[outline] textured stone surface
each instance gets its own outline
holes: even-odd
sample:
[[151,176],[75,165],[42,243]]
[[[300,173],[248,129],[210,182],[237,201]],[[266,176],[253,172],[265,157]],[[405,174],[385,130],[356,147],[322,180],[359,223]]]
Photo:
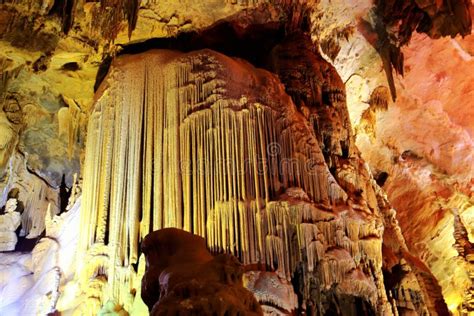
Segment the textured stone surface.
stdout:
[[0,251],[10,251],[14,250],[17,242],[18,241],[16,233],[17,228],[21,225],[21,217],[20,213],[16,211],[18,201],[16,199],[10,198],[7,202],[5,206],[5,213],[0,216]]
[[240,314],[245,315],[263,315],[260,307],[252,293],[243,287],[242,282],[243,267],[233,255],[224,254],[213,257],[207,249],[205,239],[178,229],[169,228],[153,232],[146,236],[142,244],[142,250],[146,259],[146,270],[142,280],[142,298],[149,308],[151,315],[176,315],[182,313],[188,315]]
[[290,315],[298,310],[298,298],[291,283],[287,279],[279,277],[277,273],[271,272],[253,271],[245,272],[243,277],[244,281],[244,286],[254,294],[260,304],[265,315]]
[[[430,268],[443,289],[443,293],[452,312],[460,312],[462,301],[467,299],[466,292],[470,286],[469,269],[465,259],[460,258],[455,250],[453,210],[459,210],[468,231],[472,228],[472,108],[472,41],[471,36],[432,40],[427,36],[414,33],[410,44],[405,48],[400,47],[405,57],[404,77],[395,77],[393,83],[398,95],[396,103],[389,101],[382,107],[375,107],[371,97],[377,89],[388,89],[389,85],[385,77],[386,64],[376,45],[378,35],[368,32],[365,23],[359,23],[355,33],[346,42],[340,41],[341,50],[333,62],[346,85],[348,105],[352,124],[357,137],[357,145],[375,176],[383,176],[382,184],[394,206],[410,251]],[[363,20],[372,21],[369,15]]]
[[[129,311],[135,299],[127,289],[135,287],[140,275],[124,263],[142,264],[137,247],[138,241],[151,230],[171,226],[185,229],[206,237],[208,245],[214,251],[235,253],[245,265],[265,266],[282,278],[297,280],[298,311],[330,313],[338,309],[351,310],[360,306],[370,312],[389,313],[396,310],[396,301],[388,301],[383,281],[382,245],[384,226],[396,231],[397,221],[386,222],[387,203],[354,147],[351,132],[344,129],[349,123],[341,80],[330,64],[308,50],[303,61],[310,77],[315,80],[312,87],[304,85],[311,80],[299,82],[301,89],[307,89],[311,98],[294,99],[302,102],[296,107],[275,75],[241,60],[230,58],[209,49],[184,53],[167,50],[154,50],[145,53],[120,57],[113,64],[101,87],[90,122],[84,174],[83,209],[80,253],[101,260],[82,264],[80,271],[96,270],[110,262],[114,270],[98,275],[94,281],[112,284],[115,300]],[[294,64],[276,54],[280,77],[287,78],[292,73],[298,75]],[[323,124],[313,124],[309,113],[325,117],[328,121]],[[91,295],[90,285],[83,283],[83,295]],[[122,226],[119,218],[130,218],[130,225]],[[287,81],[290,93],[299,83]],[[98,304],[95,295],[86,305]],[[112,249],[113,256],[102,256],[108,249]],[[402,257],[401,249],[395,249],[395,256]],[[404,245],[403,237],[397,235],[398,241]],[[126,183],[128,188],[124,192],[121,183]]]
[[21,216],[21,229],[20,236],[31,239],[36,238],[44,232],[45,228],[45,224],[44,219],[48,208],[51,209],[52,214],[58,214],[60,209],[58,194],[58,190],[51,188],[46,181],[34,173],[29,171],[25,157],[17,153],[10,158],[7,175],[4,182],[0,184],[3,193],[0,200],[0,204],[5,205],[10,191],[15,189],[18,190],[18,199],[23,205],[24,210]]
[[472,60],[464,56],[457,46],[457,41],[469,43],[470,39],[442,39],[434,41],[422,35],[416,35],[411,43],[405,51],[406,59],[406,73],[404,78],[399,80],[400,99],[385,112],[378,114],[375,126],[377,134],[376,140],[372,143],[362,135],[358,139],[358,145],[367,161],[376,172],[383,171],[388,173],[387,181],[384,186],[391,201],[398,212],[400,223],[410,249],[420,257],[429,266],[440,283],[447,301],[453,307],[460,303],[471,282],[464,261],[460,260],[455,249],[453,210],[458,210],[467,228],[472,230],[473,195],[472,186],[473,173],[472,108],[473,77],[463,71],[468,71],[474,67]]
[[[79,226],[80,204],[80,199],[70,211],[59,216],[53,216],[48,212],[45,237],[40,240],[30,253],[13,252],[9,253],[0,253],[0,313],[7,315],[16,315],[45,314],[52,313],[66,301],[69,307],[81,302],[74,302],[75,296],[73,290],[71,296],[66,295],[70,292],[64,285],[72,278],[74,263],[76,258],[74,252],[77,242]],[[60,300],[59,296],[60,291],[63,295]]]
[[[377,181],[389,193],[385,202],[382,193],[372,194],[365,175],[363,180],[353,185],[353,174],[365,174],[358,164],[343,162],[341,139],[347,146],[351,132],[340,106],[316,108],[320,86],[309,87],[308,81],[288,77],[275,67],[302,117],[323,125],[323,132],[316,135],[324,159],[338,183],[348,194],[353,207],[383,208],[384,274],[400,265],[400,258],[404,257],[414,272],[395,285],[385,285],[391,305],[422,311],[414,302],[395,294],[407,288],[428,296],[423,299],[432,313],[442,300],[438,283],[452,312],[463,310],[472,296],[469,287],[472,282],[472,259],[465,245],[473,241],[472,122],[472,56],[474,51],[472,37],[433,40],[414,31],[424,32],[432,37],[470,33],[469,1],[380,1],[375,8],[371,1],[217,1],[124,1],[118,0],[84,1],[5,1],[0,3],[0,188],[3,192],[0,205],[5,205],[7,193],[14,187],[20,188],[20,201],[26,205],[22,219],[23,233],[35,238],[45,229],[44,216],[50,203],[53,215],[60,210],[59,187],[63,173],[68,187],[74,183],[73,174],[79,172],[84,158],[85,127],[94,103],[93,94],[107,70],[110,61],[122,48],[146,50],[156,44],[139,42],[154,38],[168,38],[185,32],[206,30],[206,36],[193,35],[194,43],[183,45],[189,50],[210,47],[247,58],[262,65],[270,41],[258,33],[267,32],[268,38],[289,34],[296,30],[307,30],[325,58],[335,66],[340,76],[347,89],[347,103],[358,146]],[[87,258],[98,269],[84,272],[79,283],[89,285],[88,296],[94,300],[94,311],[110,298],[103,296],[107,270],[108,250],[101,246],[95,246]],[[305,78],[318,76],[307,61],[300,64],[288,62],[289,68]],[[131,310],[144,308],[131,290],[125,289],[127,299],[117,299]],[[125,266],[118,274],[124,277],[132,275],[131,288],[136,290],[140,273]],[[289,187],[282,195],[306,202],[311,195]],[[255,33],[253,47],[263,47],[255,53],[239,39]],[[411,281],[414,273],[423,280],[420,290]],[[313,53],[292,54],[303,60]],[[363,196],[357,199],[350,195],[360,189]],[[405,73],[404,79],[392,74],[392,67],[399,73]],[[338,120],[321,119],[337,115]],[[397,101],[389,102],[389,92]],[[226,46],[224,38],[235,43]],[[310,68],[309,74],[297,68]],[[220,28],[208,28],[220,24]]]

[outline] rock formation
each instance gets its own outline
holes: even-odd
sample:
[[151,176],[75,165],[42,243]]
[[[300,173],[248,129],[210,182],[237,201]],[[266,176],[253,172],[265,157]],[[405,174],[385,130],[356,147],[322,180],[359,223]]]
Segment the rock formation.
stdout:
[[[114,62],[100,90],[90,122],[87,146],[84,176],[83,208],[80,253],[91,257],[98,250],[112,253],[97,263],[108,271],[105,275],[120,275],[108,281],[114,290],[115,298],[128,309],[132,306],[134,277],[125,283],[133,265],[139,263],[139,241],[153,229],[179,227],[205,237],[211,250],[234,253],[247,266],[259,265],[287,280],[298,279],[299,310],[311,313],[324,313],[334,309],[355,308],[359,304],[368,310],[381,313],[392,309],[386,295],[382,274],[382,246],[385,208],[379,208],[378,190],[353,144],[342,83],[333,68],[313,52],[300,49],[309,43],[304,36],[296,35],[296,39],[277,47],[273,60],[284,81],[286,74],[298,74],[298,69],[310,70],[300,83],[290,81],[284,86],[271,73],[209,50],[197,51],[185,54],[168,50],[158,50],[121,57]],[[303,61],[303,69],[277,58],[285,48],[302,55],[289,60]],[[285,91],[286,86],[291,96],[292,86],[308,92],[309,97],[293,97],[301,103],[296,107]],[[299,50],[291,47],[299,42]],[[89,270],[80,265],[79,271]],[[120,225],[124,220],[130,225]]]
[[[367,219],[361,221],[347,201],[348,195],[338,184],[326,166],[313,131],[285,93],[283,85],[271,74],[242,61],[234,60],[212,51],[198,51],[186,54],[164,50],[157,50],[134,56],[124,56],[113,63],[90,120],[84,175],[83,209],[80,253],[102,246],[111,247],[109,274],[117,277],[111,283],[122,303],[126,301],[120,274],[129,272],[127,267],[138,262],[140,239],[154,229],[178,227],[206,237],[209,247],[214,251],[226,251],[239,256],[245,265],[260,264],[278,272],[280,276],[289,279],[302,263],[304,271],[302,294],[304,303],[310,298],[309,288],[313,272],[322,291],[340,282],[361,264],[360,271],[353,281],[360,284],[346,284],[344,290],[351,294],[368,296],[375,309],[377,304],[383,307],[385,297],[381,277],[381,245],[382,223],[376,209],[370,210],[366,203],[357,206]],[[362,270],[362,265],[367,265],[367,276]],[[120,223],[125,220],[130,224],[124,227]],[[138,91],[134,94],[122,94],[127,91]],[[226,79],[230,72],[232,80]]]
[[[469,0],[453,1],[251,0],[174,1],[136,0],[60,1],[0,0],[0,206],[7,212],[2,217],[1,239],[8,243],[0,254],[2,299],[0,314],[53,313],[144,315],[159,300],[140,288],[147,264],[140,245],[149,233],[172,226],[203,237],[210,253],[219,254],[205,270],[211,275],[223,267],[244,270],[243,281],[267,314],[402,314],[465,315],[472,312],[473,175],[472,112],[472,4]],[[229,259],[224,253],[235,256],[243,266]],[[159,302],[170,307],[172,297]],[[169,268],[182,264],[178,258]],[[198,284],[202,296],[206,287]]]
[[252,292],[260,304],[265,315],[290,315],[295,313],[298,309],[298,297],[292,284],[292,283],[285,278],[280,277],[277,273],[266,271],[246,271],[243,276],[244,282],[244,286]]
[[243,267],[236,258],[228,254],[223,254],[213,257],[207,249],[204,238],[196,236],[181,230],[173,228],[167,228],[153,232],[146,236],[142,244],[142,250],[146,259],[146,270],[142,280],[142,298],[149,308],[151,315],[176,315],[180,314],[189,315],[263,315],[259,305],[251,293],[242,286]]
[[10,252],[1,254],[0,269],[0,292],[1,296],[0,309],[4,315],[22,315],[35,314],[46,315],[59,309],[64,311],[74,305],[74,293],[67,283],[72,280],[74,263],[76,259],[74,252],[77,243],[79,227],[80,199],[69,211],[59,216],[52,216],[51,211],[47,212],[45,237],[41,238],[30,252]]
[[0,251],[11,251],[15,249],[16,244],[18,240],[16,233],[17,228],[21,225],[21,217],[20,213],[16,211],[17,209],[18,200],[14,198],[9,198],[5,206],[5,213],[0,216]]
[[[457,256],[453,234],[454,221],[453,210],[457,209],[466,227],[472,227],[473,202],[472,197],[473,153],[470,117],[472,117],[472,77],[464,73],[473,67],[473,60],[465,58],[463,47],[468,48],[473,37],[434,40],[419,34],[414,34],[412,43],[402,50],[405,54],[405,76],[396,80],[398,95],[396,103],[391,102],[386,110],[375,111],[374,138],[362,131],[358,132],[356,144],[374,174],[386,174],[383,188],[397,213],[397,217],[411,253],[421,259],[428,267],[438,282],[448,306],[453,313],[461,312],[461,303],[468,298],[464,294],[470,288],[471,283],[467,267]],[[352,124],[357,125],[359,121],[359,113],[368,109],[365,103],[359,111],[351,112]],[[357,76],[353,76],[349,85],[355,87]],[[365,101],[369,99],[372,89],[368,89]],[[350,70],[343,78],[359,70]],[[362,117],[361,125],[365,124]]]

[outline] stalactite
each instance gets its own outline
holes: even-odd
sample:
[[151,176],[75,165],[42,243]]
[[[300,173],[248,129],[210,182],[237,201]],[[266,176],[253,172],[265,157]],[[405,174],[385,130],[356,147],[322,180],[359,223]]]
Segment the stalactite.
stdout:
[[58,112],[59,130],[58,132],[60,136],[64,136],[67,138],[68,148],[68,158],[72,159],[74,152],[75,146],[78,141],[79,130],[84,121],[85,117],[78,104],[74,100],[67,97],[63,96],[63,100],[68,106],[60,109]]
[[372,142],[374,142],[376,137],[376,114],[379,112],[383,112],[388,110],[388,106],[390,97],[388,89],[384,86],[377,86],[372,92],[368,101],[369,107],[363,111],[359,124],[355,128],[356,134],[363,133],[367,134]]
[[[308,272],[304,280],[305,299],[309,299],[311,279],[320,279],[320,291],[341,283],[364,262],[374,268],[366,270],[364,279],[346,287],[347,293],[359,295],[357,291],[365,291],[372,303],[377,300],[376,286],[366,286],[381,279],[377,275],[381,265],[381,239],[383,228],[377,216],[359,220],[347,202],[348,196],[327,168],[313,129],[285,93],[282,85],[268,72],[257,70],[250,65],[207,50],[185,54],[164,50],[150,51],[144,56],[123,56],[115,61],[99,92],[89,123],[84,174],[82,225],[79,253],[88,254],[96,247],[107,247],[107,264],[101,263],[107,273],[109,298],[129,309],[134,302],[130,294],[137,276],[132,266],[138,262],[138,244],[150,231],[166,227],[178,227],[205,237],[210,249],[217,252],[224,251],[239,256],[244,264],[260,264],[275,272],[281,279],[291,280],[292,274],[303,261]],[[363,181],[354,176],[358,171],[353,168],[338,177],[355,187],[361,187]],[[236,78],[223,80],[232,71]],[[88,272],[89,277],[98,273]]]
[[138,14],[141,0],[99,0],[100,4],[94,6],[92,11],[93,17],[91,25],[94,32],[100,32],[101,36],[107,40],[114,40],[120,31],[122,22],[127,22],[128,26],[128,36],[131,37],[132,33],[136,26],[138,18]]
[[24,210],[22,214],[22,220],[20,236],[30,239],[37,238],[45,229],[44,219],[49,204],[51,203],[51,209],[53,214],[57,214],[59,210],[57,191],[49,186],[46,181],[30,171],[27,166],[26,159],[20,153],[16,153],[10,158],[9,169],[9,177],[2,198],[6,203],[7,194],[10,190],[15,188],[19,190],[19,199],[24,205]]
[[[454,230],[453,235],[455,242],[453,246],[457,251],[459,256],[466,264],[471,281],[474,281],[474,244],[470,242],[468,232],[465,225],[462,220],[457,210],[453,210],[454,222]],[[474,310],[474,282],[472,282],[472,285],[466,290],[465,295],[461,309],[461,314],[471,314]]]

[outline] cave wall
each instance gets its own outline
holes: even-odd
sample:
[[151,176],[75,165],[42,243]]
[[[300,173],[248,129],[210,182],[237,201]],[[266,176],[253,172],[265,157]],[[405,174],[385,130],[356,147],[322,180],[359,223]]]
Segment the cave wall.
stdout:
[[[356,142],[364,158],[368,162],[375,177],[382,175],[380,183],[386,191],[389,199],[394,206],[410,251],[426,263],[439,281],[451,312],[459,312],[463,301],[469,300],[472,282],[470,278],[471,265],[464,251],[457,251],[458,235],[455,223],[458,216],[468,232],[472,226],[472,129],[472,76],[467,74],[472,68],[471,49],[472,35],[433,39],[426,35],[415,33],[411,38],[410,44],[401,48],[401,52],[404,56],[404,75],[393,77],[398,97],[394,103],[388,95],[383,105],[373,101],[375,92],[386,87],[386,74],[379,70],[385,68],[383,60],[376,58],[376,48],[365,40],[365,28],[360,27],[358,32],[344,45],[334,63],[346,84],[351,121],[357,138]],[[367,67],[365,62],[356,56],[368,56],[378,67]]]

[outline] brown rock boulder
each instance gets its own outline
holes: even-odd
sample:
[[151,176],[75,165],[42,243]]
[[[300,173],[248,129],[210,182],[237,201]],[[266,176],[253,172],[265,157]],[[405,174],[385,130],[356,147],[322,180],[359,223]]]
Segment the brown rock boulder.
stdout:
[[236,258],[227,254],[212,256],[206,247],[204,238],[200,237],[179,229],[167,228],[153,232],[146,237],[142,244],[142,250],[146,257],[146,271],[142,281],[142,298],[149,308],[151,315],[262,315],[262,311],[253,294],[244,288],[242,283],[243,267]]

